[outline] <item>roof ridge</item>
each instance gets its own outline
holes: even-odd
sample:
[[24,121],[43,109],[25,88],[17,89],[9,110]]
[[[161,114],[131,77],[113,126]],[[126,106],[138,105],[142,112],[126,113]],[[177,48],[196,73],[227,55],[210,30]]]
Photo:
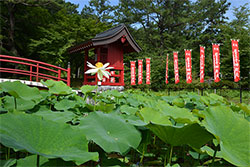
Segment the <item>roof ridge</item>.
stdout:
[[97,35],[93,38],[98,38],[98,36],[99,36],[106,33],[118,28],[118,27],[122,27],[119,29],[123,29],[122,28],[127,26],[123,23],[120,24],[114,27],[100,33],[96,34]]

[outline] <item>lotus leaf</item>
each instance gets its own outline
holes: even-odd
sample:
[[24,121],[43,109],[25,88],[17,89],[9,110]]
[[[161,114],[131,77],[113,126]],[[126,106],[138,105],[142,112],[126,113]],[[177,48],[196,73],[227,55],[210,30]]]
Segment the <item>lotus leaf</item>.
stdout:
[[61,110],[65,110],[63,111],[70,109],[70,108],[74,108],[76,104],[76,102],[72,100],[64,99],[56,103],[54,107],[56,108],[54,109]]
[[118,90],[111,90],[110,93],[111,95],[117,98],[122,98],[123,97],[123,93],[122,95]]
[[65,123],[72,120],[76,115],[72,112],[68,111],[64,112],[55,112],[50,110],[42,111],[41,110],[37,112],[32,115],[37,115],[43,117],[45,119],[57,122]]
[[103,102],[99,102],[96,106],[96,110],[101,111],[108,113],[113,111],[115,107],[115,105],[113,104],[107,104]]
[[83,118],[80,122],[80,127],[82,132],[86,135],[89,140],[92,140],[107,152],[109,153],[112,152],[118,152],[122,154],[126,152],[130,147],[135,148],[138,146],[141,140],[140,132],[137,131],[136,128],[128,123],[126,123],[124,119],[120,116],[114,113],[110,113],[108,114],[101,112],[91,112],[87,117]]
[[97,89],[97,86],[85,85],[80,88],[80,89],[84,95],[85,94],[90,93],[96,89]]
[[197,118],[193,116],[192,112],[185,108],[180,108],[175,106],[171,106],[165,102],[159,101],[158,104],[159,105],[155,108],[159,109],[160,112],[167,116],[169,116],[175,120],[176,122],[181,123],[193,123],[198,122],[198,120]]
[[170,120],[169,121],[170,117],[161,112],[149,107],[144,107],[146,108],[141,109],[140,114],[141,114],[143,118],[145,123],[147,123],[147,124],[151,122],[152,123],[160,125],[172,125],[171,121]]
[[[37,167],[37,155],[33,155],[26,157],[22,159],[18,159],[17,162],[17,167]],[[46,163],[48,160],[49,162],[48,158],[41,156],[39,158],[39,165],[42,166],[42,164]]]
[[[204,146],[199,150],[206,153],[210,156],[213,157],[214,153],[214,150],[211,148],[207,146]],[[222,158],[221,151],[217,151],[216,156],[218,158]]]
[[127,122],[131,124],[131,125],[140,126],[144,126],[148,124],[149,123],[146,123],[139,118],[138,116],[132,115],[123,115],[123,117],[126,121]]
[[172,101],[173,105],[183,108],[185,105],[185,103],[183,99],[181,98],[176,98]]
[[21,98],[25,100],[28,100],[38,102],[42,100],[43,98],[40,93],[38,88],[34,87],[32,88],[18,81],[12,82],[7,81],[7,82],[0,83],[0,87],[4,92],[8,92],[8,93],[16,98]]
[[60,81],[47,80],[46,82],[42,81],[40,82],[49,88],[49,93],[53,94],[62,95],[67,95],[73,93],[71,88],[67,86],[64,82]]
[[1,159],[0,164],[1,167],[10,167],[16,164],[16,159],[12,159],[4,160]]
[[175,146],[188,145],[195,148],[199,148],[203,145],[205,144],[213,138],[213,136],[207,131],[202,127],[199,124],[195,123],[196,124],[191,124],[183,126],[167,126],[169,125],[164,126],[155,124],[149,124],[148,126],[151,131],[155,134],[163,141],[170,144],[170,145]]
[[66,161],[74,161],[78,165],[86,162],[90,160],[98,161],[98,154],[88,152],[88,145],[86,138],[83,134],[79,133],[79,129],[75,128],[73,129],[70,125],[53,122],[48,120],[42,119],[42,117],[30,114],[20,113],[18,114],[9,113],[0,115],[1,122],[0,123],[0,133],[1,143],[6,146],[12,148],[16,150],[25,150],[33,154],[37,154],[49,158],[61,158]]
[[120,108],[120,110],[122,113],[126,113],[128,115],[133,115],[137,112],[137,108],[131,107],[127,105],[122,105]]
[[250,115],[250,105],[247,105],[243,103],[241,103],[237,105],[241,108],[239,109],[241,109],[248,115]]
[[[35,102],[29,100],[25,100],[20,98],[16,98],[16,106],[17,104],[16,108],[17,110],[24,111],[31,109],[36,105]],[[14,100],[15,97],[10,96],[6,96],[3,98],[4,102],[4,108],[8,110],[14,110],[15,108],[15,101],[14,103],[15,98]]]
[[214,107],[210,107],[204,114],[205,116],[204,125],[208,131],[215,135],[218,140],[220,145],[221,155],[224,159],[237,166],[250,166],[250,135],[249,137],[250,131],[250,124],[247,120],[243,118],[238,116],[238,114],[233,112],[229,107],[225,106],[218,106]]

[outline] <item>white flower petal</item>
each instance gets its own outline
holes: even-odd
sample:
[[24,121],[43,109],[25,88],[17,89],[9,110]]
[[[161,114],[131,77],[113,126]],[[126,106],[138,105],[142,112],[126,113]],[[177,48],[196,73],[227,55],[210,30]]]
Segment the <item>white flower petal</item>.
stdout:
[[86,71],[85,74],[94,74],[98,72],[98,69],[90,69]]
[[106,70],[109,69],[113,69],[115,67],[107,67]]
[[97,73],[97,76],[99,80],[102,80],[103,76],[102,70],[101,72],[100,69]]
[[110,63],[106,63],[103,65],[103,69],[104,68],[108,67]]
[[87,61],[87,66],[93,69],[97,68],[95,67],[97,66],[92,65],[91,63]]
[[102,71],[102,74],[107,78],[109,78],[109,75],[112,75],[107,71]]

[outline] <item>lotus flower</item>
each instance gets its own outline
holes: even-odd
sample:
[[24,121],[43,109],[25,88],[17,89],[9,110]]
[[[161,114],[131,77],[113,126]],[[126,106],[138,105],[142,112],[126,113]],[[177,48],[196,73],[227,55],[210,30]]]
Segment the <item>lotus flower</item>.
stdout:
[[103,74],[106,78],[110,78],[109,77],[111,74],[107,71],[105,70],[112,69],[114,68],[112,67],[108,67],[110,63],[107,63],[103,65],[101,62],[97,62],[95,65],[95,66],[88,62],[87,61],[87,66],[92,69],[90,69],[85,72],[85,74],[89,74],[94,75],[97,73],[97,76],[99,80],[102,80],[103,76]]

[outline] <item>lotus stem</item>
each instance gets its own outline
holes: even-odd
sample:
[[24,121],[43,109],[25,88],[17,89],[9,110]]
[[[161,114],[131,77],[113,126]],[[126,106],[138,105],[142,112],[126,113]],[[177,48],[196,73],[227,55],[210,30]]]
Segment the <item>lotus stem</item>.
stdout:
[[165,153],[164,162],[164,167],[166,166],[167,156],[168,150],[166,154]]
[[169,157],[169,161],[168,162],[171,167],[171,162],[173,149],[173,148],[172,144],[171,147]]
[[40,157],[41,156],[37,155],[37,162],[36,166],[39,167],[40,165],[39,166],[40,161],[39,163],[40,159]]
[[214,166],[214,163],[216,155],[219,145],[217,145],[214,152],[212,162],[212,166]]
[[153,145],[155,146],[156,140],[156,135],[154,135]]
[[7,161],[10,157],[10,148],[8,148],[7,151],[7,155],[6,159]]
[[142,164],[145,152],[145,146],[146,144],[144,142],[143,147],[143,151],[142,156],[140,160],[141,165]]

